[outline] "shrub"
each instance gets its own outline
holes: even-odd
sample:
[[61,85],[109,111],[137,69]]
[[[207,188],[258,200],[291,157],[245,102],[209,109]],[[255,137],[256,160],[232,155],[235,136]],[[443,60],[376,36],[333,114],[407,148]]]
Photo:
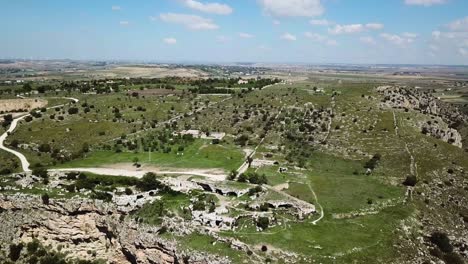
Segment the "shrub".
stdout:
[[453,251],[453,247],[450,243],[450,240],[446,234],[442,232],[437,231],[431,234],[430,241],[438,247],[441,251],[445,253],[449,253]]
[[263,230],[267,229],[269,225],[269,218],[267,217],[259,217],[257,221],[257,226],[261,228]]
[[137,188],[138,188],[143,191],[147,191],[154,190],[161,188],[162,186],[161,182],[156,178],[156,174],[149,172],[148,174],[147,172],[137,184]]
[[36,176],[44,179],[48,178],[48,173],[46,169],[41,167],[40,168],[36,168],[32,170],[32,174]]
[[451,253],[445,254],[443,257],[444,262],[448,264],[463,264],[465,263],[461,256],[456,253],[452,252]]
[[9,254],[9,258],[13,261],[17,261],[20,258],[22,249],[23,249],[23,244],[21,243],[17,244],[11,244],[9,248],[10,250]]
[[417,181],[417,179],[415,175],[408,175],[403,183],[403,185],[407,186],[411,186],[414,187],[416,185]]
[[79,110],[79,109],[75,107],[72,107],[68,109],[68,114],[72,115],[74,114],[78,114]]
[[49,195],[46,193],[42,195],[41,194],[41,198],[44,205],[49,205],[50,199]]

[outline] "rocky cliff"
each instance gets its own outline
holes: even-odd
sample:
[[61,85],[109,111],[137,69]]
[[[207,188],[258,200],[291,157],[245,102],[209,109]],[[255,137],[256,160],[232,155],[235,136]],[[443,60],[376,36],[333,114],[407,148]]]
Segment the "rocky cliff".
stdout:
[[14,196],[0,196],[0,216],[2,223],[0,227],[0,242],[3,248],[12,243],[29,242],[34,238],[44,245],[56,250],[59,249],[70,258],[74,258],[90,260],[102,259],[109,263],[159,263],[163,264],[182,263],[222,263],[217,257],[204,254],[179,251],[175,242],[163,239],[157,234],[158,228],[143,226],[128,218],[111,205],[97,201],[81,199],[65,200],[51,200],[48,205],[43,204],[39,197],[20,195]]

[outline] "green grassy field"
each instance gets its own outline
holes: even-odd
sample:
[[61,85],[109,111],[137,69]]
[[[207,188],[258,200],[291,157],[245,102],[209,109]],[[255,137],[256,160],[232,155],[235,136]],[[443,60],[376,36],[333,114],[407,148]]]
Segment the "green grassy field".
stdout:
[[202,169],[219,168],[228,171],[238,168],[243,162],[243,154],[240,149],[232,145],[211,145],[208,140],[197,140],[183,151],[183,155],[173,152],[169,153],[153,152],[151,154],[143,152],[136,153],[128,152],[117,153],[108,151],[98,151],[87,154],[85,158],[76,160],[59,165],[59,167],[67,168],[88,167],[98,167],[104,165],[109,165],[119,163],[132,163],[134,158],[137,157],[140,163],[166,168],[195,168]]

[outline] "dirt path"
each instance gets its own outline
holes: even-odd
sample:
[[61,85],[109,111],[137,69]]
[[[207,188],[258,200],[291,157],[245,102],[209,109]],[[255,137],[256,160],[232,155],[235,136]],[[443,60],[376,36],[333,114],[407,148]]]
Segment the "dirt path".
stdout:
[[323,219],[324,215],[324,210],[320,203],[319,204],[318,198],[316,194],[310,184],[309,182],[307,185],[310,190],[312,193],[314,197],[316,204],[320,209],[320,217],[312,222],[312,224],[316,225],[319,221]]
[[73,171],[82,172],[87,172],[100,175],[119,176],[135,177],[139,178],[143,177],[146,173],[151,172],[157,174],[178,175],[182,175],[199,176],[208,178],[214,181],[224,181],[228,175],[220,174],[214,174],[201,172],[200,170],[189,170],[171,171],[149,170],[133,170],[127,169],[105,168],[67,168],[65,169],[49,169],[48,172],[69,172]]
[[[29,114],[25,114],[21,116],[14,119],[11,124],[8,130],[0,136],[0,149],[4,150],[14,155],[19,158],[21,163],[22,169],[25,173],[26,172],[32,171],[29,169],[30,165],[30,164],[27,159],[23,154],[19,152],[4,146],[4,142],[9,135],[15,130],[18,124],[18,122],[24,119],[29,116],[31,115]],[[65,97],[63,98],[68,99],[76,103],[80,100],[73,98]],[[50,109],[63,106],[66,104],[61,104],[63,105],[52,106],[54,107],[49,107],[46,109]]]

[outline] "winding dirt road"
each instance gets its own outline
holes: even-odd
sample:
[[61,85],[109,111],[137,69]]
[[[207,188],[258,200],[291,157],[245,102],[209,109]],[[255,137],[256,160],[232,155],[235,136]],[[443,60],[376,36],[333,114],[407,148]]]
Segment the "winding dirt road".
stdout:
[[[30,172],[30,164],[27,159],[23,154],[19,152],[9,148],[4,145],[4,142],[9,135],[15,130],[18,124],[18,122],[24,119],[29,116],[31,116],[31,114],[25,114],[21,116],[14,119],[11,124],[8,130],[1,135],[0,138],[0,149],[4,150],[14,155],[19,158],[21,163],[22,169],[25,172]],[[65,97],[62,98],[70,100],[76,103],[80,101],[79,100],[75,98]],[[46,108],[46,109],[50,109],[63,106],[66,104],[61,104],[63,105],[58,105],[51,107]]]

